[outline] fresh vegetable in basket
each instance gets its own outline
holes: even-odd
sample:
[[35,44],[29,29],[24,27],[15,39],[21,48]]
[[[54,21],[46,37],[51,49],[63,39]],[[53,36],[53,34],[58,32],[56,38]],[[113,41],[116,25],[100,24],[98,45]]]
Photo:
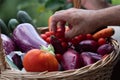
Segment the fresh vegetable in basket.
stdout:
[[1,36],[3,48],[5,51],[6,55],[7,55],[11,52],[16,50],[16,46],[14,42],[13,42],[11,38],[4,34],[1,34]]
[[115,32],[114,29],[109,27],[110,28],[105,28],[99,31],[94,34],[93,33],[93,37],[94,39],[105,38],[111,37]]
[[3,20],[1,18],[0,20],[0,25],[1,33],[2,33],[8,36],[8,37],[12,37],[11,36],[10,32],[7,26]]
[[58,53],[63,54],[65,51],[63,46],[62,48],[62,45],[59,39],[57,38],[53,35],[50,37],[50,42],[54,48],[55,49],[55,53]]
[[79,55],[81,55],[81,59],[83,60],[83,64],[84,66],[92,64],[96,62],[101,59],[102,59],[102,56],[96,53],[90,52],[83,52]]
[[98,47],[98,42],[94,40],[84,40],[79,43],[80,51],[87,51],[96,52]]
[[108,44],[104,44],[98,47],[100,48],[97,49],[97,53],[103,56],[106,54],[110,54],[114,49],[114,47],[110,44],[106,43]]
[[18,25],[13,32],[13,39],[14,41],[21,50],[22,52],[26,52],[34,48],[34,49],[38,49],[42,46],[40,45],[47,46],[48,46],[48,44],[45,40],[40,37],[36,30],[31,24],[27,23],[22,23]]
[[49,71],[58,71],[59,69],[59,64],[56,58],[55,59],[55,55],[51,54],[52,53],[46,50],[40,49],[31,49],[33,50],[29,50],[25,55],[23,59],[23,65],[26,71],[32,72],[36,72]]
[[[3,47],[4,50],[6,55],[9,56],[7,55],[12,55],[10,54],[17,50],[15,43],[13,42],[11,38],[4,34],[1,34],[2,43]],[[12,56],[12,58],[11,58],[14,64],[20,69],[22,69],[23,68],[22,61],[20,57],[20,55],[19,57],[16,53],[16,55]]]
[[12,34],[15,28],[16,28],[19,23],[17,19],[13,18],[11,18],[8,23],[8,27],[11,32]]
[[83,67],[83,62],[80,58],[80,54],[73,49],[68,49],[63,55],[61,62],[62,67],[63,65],[64,70],[77,69],[81,67]]
[[20,10],[20,11],[17,12],[17,19],[19,22],[20,23],[29,23],[33,25],[35,27],[36,27],[35,24],[34,24],[32,19],[30,15],[25,11]]
[[64,33],[59,27],[55,33],[50,31],[46,31],[45,33],[40,34],[40,38],[41,37],[47,42],[50,44],[52,44],[55,49],[55,53],[59,53],[63,54],[67,49],[68,48],[68,44],[67,39],[65,39]]

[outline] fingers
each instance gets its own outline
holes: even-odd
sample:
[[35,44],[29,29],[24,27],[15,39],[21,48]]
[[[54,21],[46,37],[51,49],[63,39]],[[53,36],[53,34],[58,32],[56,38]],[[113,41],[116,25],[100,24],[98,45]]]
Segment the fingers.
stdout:
[[68,24],[69,29],[73,28],[72,27],[72,25],[70,24]]
[[65,37],[69,39],[70,39],[78,35],[79,34],[78,29],[74,27],[74,28],[71,29],[65,33]]
[[[65,19],[69,17],[67,16],[66,15],[66,11],[62,10],[57,12],[49,18],[49,30],[52,31],[56,31],[57,27],[57,25],[59,25],[62,30],[65,30],[65,26],[67,19]],[[58,23],[59,23],[60,24],[58,24]]]
[[60,27],[62,31],[65,32],[65,28],[66,22],[64,21],[60,21],[58,27],[59,25],[59,29]]

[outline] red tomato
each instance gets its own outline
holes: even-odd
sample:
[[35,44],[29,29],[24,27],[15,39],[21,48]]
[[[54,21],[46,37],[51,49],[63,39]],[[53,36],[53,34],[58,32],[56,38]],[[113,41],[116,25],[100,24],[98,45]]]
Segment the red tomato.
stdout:
[[67,49],[68,45],[69,44],[65,42],[61,42],[62,47],[66,49]]
[[90,34],[86,34],[86,39],[93,40],[93,36]]
[[50,37],[47,37],[46,40],[46,42],[50,43]]
[[74,45],[78,44],[78,40],[75,38],[74,37],[71,41],[72,44]]
[[48,51],[44,50],[35,49],[31,49],[31,50],[27,52],[23,59],[23,65],[26,71],[31,72],[36,72],[51,71],[58,71],[59,67],[59,64],[55,56]]
[[78,36],[81,41],[86,39],[86,35],[85,34],[82,34],[78,35]]
[[50,37],[51,33],[51,32],[48,31],[44,33],[47,35],[45,36]]
[[56,31],[55,36],[58,38],[63,38],[64,37],[64,33],[61,29],[57,29],[57,33]]
[[59,63],[62,59],[62,55],[58,53],[55,55],[55,56]]
[[104,38],[99,38],[98,40],[98,44],[101,45],[105,44],[106,43],[106,39]]
[[52,31],[50,31],[50,35],[54,35],[55,33]]
[[77,36],[73,39],[77,39],[76,40],[78,44],[81,40],[82,42],[82,38],[83,37]]
[[41,36],[45,41],[47,37],[46,34],[41,34],[40,36]]

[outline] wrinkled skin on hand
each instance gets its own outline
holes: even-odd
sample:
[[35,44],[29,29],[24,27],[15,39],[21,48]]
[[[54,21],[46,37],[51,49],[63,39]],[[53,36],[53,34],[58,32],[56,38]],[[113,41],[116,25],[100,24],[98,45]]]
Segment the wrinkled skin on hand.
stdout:
[[93,10],[86,10],[82,9],[70,8],[72,9],[64,10],[59,11],[52,15],[51,21],[49,25],[51,31],[56,31],[58,23],[60,24],[58,25],[62,28],[61,29],[65,31],[65,26],[67,22],[68,26],[70,29],[67,33],[66,31],[65,37],[70,38],[74,37],[80,34],[92,33],[96,31],[97,28],[96,27],[97,23],[93,22],[94,20],[92,19],[96,18],[91,16],[94,16],[95,11]]

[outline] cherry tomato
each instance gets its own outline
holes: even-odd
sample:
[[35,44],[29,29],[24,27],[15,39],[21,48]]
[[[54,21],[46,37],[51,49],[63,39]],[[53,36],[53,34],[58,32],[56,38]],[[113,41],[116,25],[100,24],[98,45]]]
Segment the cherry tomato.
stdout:
[[86,34],[86,39],[93,40],[93,36],[90,34]]
[[106,43],[106,39],[104,38],[99,38],[98,40],[98,44],[101,45],[105,44]]
[[62,59],[62,55],[60,53],[56,53],[55,56],[59,63]]
[[41,34],[40,36],[41,36],[45,41],[47,37],[46,34]]
[[44,33],[47,35],[45,36],[50,37],[51,33],[51,32],[48,31]]
[[61,29],[57,29],[57,33],[56,31],[55,36],[58,38],[63,38],[64,37],[64,33]]
[[66,42],[61,42],[61,44],[63,48],[67,49],[68,45],[68,43]]
[[50,37],[47,37],[46,40],[46,42],[50,43]]
[[50,34],[52,35],[56,34],[52,31],[50,31]]
[[78,35],[78,37],[82,40],[86,40],[86,34],[82,34]]
[[73,39],[76,39],[77,43],[78,43],[82,41],[82,37],[81,36],[77,36]]
[[74,45],[78,44],[78,40],[75,38],[74,37],[71,41],[72,44]]

